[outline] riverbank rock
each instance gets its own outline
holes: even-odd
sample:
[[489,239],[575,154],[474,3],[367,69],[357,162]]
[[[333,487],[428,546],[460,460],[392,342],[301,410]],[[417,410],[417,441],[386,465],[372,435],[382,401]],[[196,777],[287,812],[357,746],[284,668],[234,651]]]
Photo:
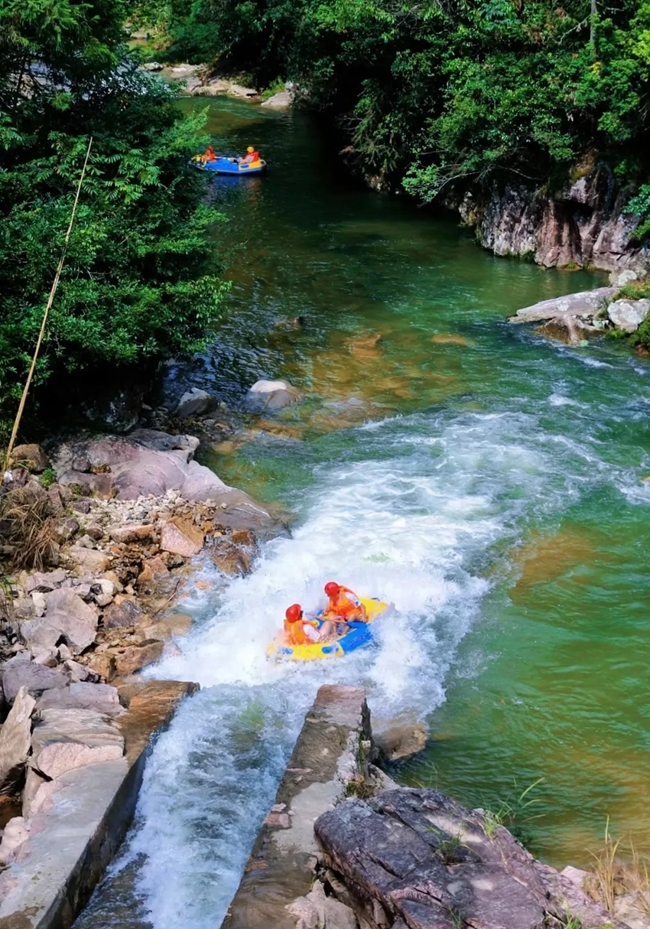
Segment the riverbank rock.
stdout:
[[206,391],[195,387],[184,393],[179,402],[176,412],[177,417],[186,418],[193,416],[198,416],[209,411],[215,405],[215,399]]
[[32,757],[29,764],[47,778],[54,779],[75,768],[121,758],[124,753],[124,738],[114,722],[102,714],[90,709],[48,708],[41,711],[41,720],[35,726],[32,737]]
[[556,919],[565,925],[570,916],[579,920],[583,929],[595,929],[616,923],[602,907],[594,903],[557,872],[536,861],[503,827],[487,828],[480,812],[469,810],[435,790],[401,788],[384,792],[371,800],[350,800],[319,816],[314,830],[324,853],[324,863],[344,885],[360,924],[375,929],[389,926],[416,929],[457,929],[459,925],[482,929],[542,929]]
[[650,299],[640,299],[638,300],[618,300],[610,303],[607,309],[607,314],[612,323],[619,329],[628,333],[634,333],[644,321],[650,311]]
[[551,195],[546,191],[521,184],[502,185],[495,183],[490,188],[480,187],[467,191],[460,201],[451,197],[447,204],[458,211],[464,223],[475,228],[479,244],[499,255],[525,257],[544,267],[594,268],[618,272],[627,269],[643,274],[648,270],[648,256],[635,240],[639,217],[626,211],[630,193],[618,187],[608,167],[601,165],[576,165],[574,171],[581,175],[577,180],[567,177],[566,184]]
[[12,466],[21,466],[33,473],[39,474],[46,470],[50,467],[50,462],[48,456],[40,445],[36,444],[25,444],[14,447],[11,458]]
[[31,717],[36,704],[34,699],[24,686],[19,689],[12,707],[4,723],[0,729],[0,790],[5,792],[14,785],[21,775],[26,763],[31,743]]
[[161,535],[161,550],[189,558],[199,553],[204,545],[204,533],[188,520],[177,517],[163,524]]
[[249,390],[245,398],[245,404],[251,411],[273,413],[292,405],[300,399],[300,393],[285,380],[258,380]]
[[[133,500],[148,496],[163,497],[172,490],[189,502],[212,501],[222,509],[221,523],[236,528],[269,528],[275,523],[270,514],[244,492],[226,485],[214,472],[192,460],[199,440],[188,436],[171,436],[158,431],[140,429],[128,438],[113,436],[70,443],[60,447],[54,462],[62,484],[75,485],[84,478],[84,473],[74,469],[75,461],[87,460],[95,471],[102,472],[86,476],[90,478],[103,478],[111,487],[110,493],[120,501]],[[93,567],[90,562],[99,559],[97,555],[84,555],[81,547],[77,544],[70,553],[88,573],[103,573],[108,567]],[[109,557],[99,552],[102,558]]]
[[590,291],[582,292],[542,301],[533,305],[518,310],[515,316],[511,317],[510,321],[516,323],[522,323],[541,322],[568,316],[579,317],[593,317],[603,310],[616,293],[616,287],[601,287]]
[[427,740],[427,728],[423,724],[417,723],[409,725],[396,725],[373,735],[374,744],[380,755],[386,762],[390,763],[420,752],[425,748]]
[[71,683],[68,687],[45,691],[36,703],[36,707],[39,712],[46,709],[84,709],[93,711],[112,718],[122,715],[124,710],[120,703],[117,689],[111,685],[98,683],[77,682]]
[[285,90],[275,94],[263,102],[261,106],[266,108],[279,110],[288,109],[292,106],[293,98],[290,92]]
[[59,668],[51,668],[41,665],[22,655],[18,655],[2,665],[2,687],[5,698],[9,703],[13,703],[20,689],[24,687],[33,696],[40,696],[44,691],[54,688],[65,687],[69,680],[68,675]]

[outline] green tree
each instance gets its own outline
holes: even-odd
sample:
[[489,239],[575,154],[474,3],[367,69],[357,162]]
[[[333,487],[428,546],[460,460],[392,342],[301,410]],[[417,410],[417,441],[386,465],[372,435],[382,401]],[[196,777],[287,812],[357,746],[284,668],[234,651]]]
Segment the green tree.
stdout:
[[223,289],[218,277],[207,229],[218,218],[205,204],[205,178],[187,163],[200,140],[204,116],[185,118],[179,112],[168,89],[140,71],[123,46],[126,4],[113,0],[90,3],[72,0],[11,0],[0,7],[0,327],[0,410],[7,417],[21,388],[59,256],[89,137],[94,141],[77,217],[38,372],[38,384],[63,371],[136,364],[198,349],[219,315]]

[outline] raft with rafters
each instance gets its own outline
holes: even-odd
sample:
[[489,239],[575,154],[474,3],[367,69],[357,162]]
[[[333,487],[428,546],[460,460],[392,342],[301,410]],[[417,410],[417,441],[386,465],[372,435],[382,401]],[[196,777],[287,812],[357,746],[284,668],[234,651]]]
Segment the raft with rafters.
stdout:
[[[286,639],[284,629],[280,631],[267,650],[267,657],[276,662],[291,661],[305,662],[333,658],[340,658],[375,641],[373,623],[378,617],[387,615],[393,610],[393,605],[375,598],[358,597],[366,611],[367,621],[352,621],[347,623],[351,630],[335,640],[298,645],[289,644]],[[315,617],[321,627],[324,621],[321,610]]]

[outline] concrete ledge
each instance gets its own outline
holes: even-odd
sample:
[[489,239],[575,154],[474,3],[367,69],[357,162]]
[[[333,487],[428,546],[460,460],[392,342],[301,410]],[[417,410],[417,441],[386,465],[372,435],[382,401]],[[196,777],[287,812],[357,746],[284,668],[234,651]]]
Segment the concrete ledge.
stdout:
[[363,688],[328,685],[321,687],[306,719],[277,792],[276,801],[261,830],[241,882],[223,925],[224,929],[295,929],[296,921],[285,908],[298,898],[309,893],[314,877],[317,850],[313,824],[321,814],[333,808],[346,794],[351,783],[365,766],[365,759],[370,747],[370,717]]
[[132,699],[127,712],[117,722],[125,738],[125,755],[121,759],[75,769],[57,778],[50,808],[34,815],[29,822],[31,836],[15,862],[0,875],[0,929],[68,929],[87,901],[126,834],[134,813],[151,738],[169,723],[180,701],[197,690],[198,684],[154,681],[143,686]]

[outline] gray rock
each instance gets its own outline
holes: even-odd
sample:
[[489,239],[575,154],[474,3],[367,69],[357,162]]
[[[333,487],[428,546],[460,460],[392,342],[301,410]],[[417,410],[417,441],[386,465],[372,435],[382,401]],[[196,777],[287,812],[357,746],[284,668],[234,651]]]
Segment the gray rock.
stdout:
[[13,817],[6,825],[2,837],[2,841],[0,844],[0,863],[6,865],[17,857],[20,850],[27,842],[29,838],[29,828],[23,817]]
[[5,697],[12,704],[22,686],[33,696],[37,696],[47,689],[65,687],[68,682],[68,676],[59,669],[52,669],[38,664],[22,656],[18,655],[6,662],[2,668],[2,684]]
[[90,646],[94,641],[97,629],[98,618],[94,609],[83,601],[84,600],[70,589],[59,589],[46,595],[47,603],[47,609],[44,619],[51,625],[60,631],[73,654],[78,654]]
[[604,308],[608,300],[615,295],[616,289],[612,287],[601,287],[593,290],[564,296],[543,301],[525,308],[518,310],[516,316],[510,318],[510,321],[518,323],[539,322],[565,316],[587,317],[595,315]]
[[69,687],[45,691],[37,702],[36,707],[39,711],[46,709],[89,709],[110,717],[116,717],[124,714],[124,709],[119,702],[119,696],[116,688],[107,684],[96,684],[84,682],[71,683]]
[[36,572],[28,577],[25,586],[26,592],[30,594],[35,591],[44,592],[49,592],[61,586],[66,579],[66,573],[63,569],[59,569],[48,573]]
[[0,790],[4,791],[16,782],[26,764],[31,742],[31,716],[35,706],[35,701],[24,686],[19,689],[12,707],[5,722],[0,729]]
[[150,72],[158,72],[163,70],[163,66],[160,62],[152,61],[150,62],[146,62],[141,65],[142,70]]
[[258,380],[250,389],[245,398],[246,405],[249,409],[260,412],[276,412],[297,402],[300,398],[299,393],[285,380]]
[[74,564],[78,573],[83,574],[101,574],[108,570],[111,563],[111,557],[104,552],[87,548],[81,546],[73,545],[68,551],[68,556]]
[[357,929],[358,924],[353,909],[333,897],[326,896],[323,884],[316,880],[309,894],[298,898],[286,908],[297,919],[296,929],[321,929],[325,927],[329,929]]
[[640,299],[638,300],[620,300],[610,303],[607,310],[608,316],[612,323],[618,328],[625,332],[631,333],[635,332],[646,318],[650,310],[650,299]]
[[634,270],[626,269],[622,271],[614,270],[610,273],[609,278],[610,283],[613,287],[621,288],[634,281],[638,280],[638,275]]
[[176,415],[182,418],[194,416],[198,416],[209,411],[214,406],[215,400],[209,393],[199,388],[195,387],[184,393],[180,400],[176,411]]
[[53,648],[62,636],[60,629],[56,626],[51,624],[46,618],[40,618],[42,619],[28,620],[20,624],[20,632],[21,636],[28,648],[33,651]]

